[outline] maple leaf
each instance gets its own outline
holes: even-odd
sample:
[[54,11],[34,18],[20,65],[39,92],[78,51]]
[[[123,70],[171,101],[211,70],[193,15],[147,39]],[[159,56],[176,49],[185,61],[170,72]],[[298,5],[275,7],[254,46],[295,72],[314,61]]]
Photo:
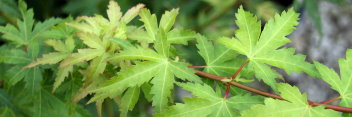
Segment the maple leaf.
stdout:
[[[197,45],[196,45],[199,51],[198,52],[203,58],[205,62],[206,65],[204,70],[205,72],[215,74],[221,76],[230,76],[237,71],[241,64],[245,59],[241,57],[236,57],[240,54],[238,54],[233,50],[229,48],[227,48],[223,46],[218,43],[213,43],[212,41],[208,41],[206,37],[199,35],[196,37],[197,41]],[[249,72],[245,67],[241,73],[241,74],[245,74]]]
[[[121,13],[119,5],[115,1],[110,1],[108,7],[107,13],[109,18],[107,19],[99,15],[92,17],[83,16],[78,18],[75,22],[65,23],[69,26],[74,28],[78,30],[77,37],[89,48],[78,49],[76,53],[71,54],[63,60],[60,64],[59,69],[64,72],[66,70],[72,70],[73,65],[77,65],[78,63],[90,61],[88,67],[84,70],[79,71],[84,75],[84,85],[75,96],[74,101],[77,101],[89,94],[89,90],[96,89],[97,85],[104,81],[100,80],[97,80],[104,71],[108,63],[108,58],[116,52],[120,45],[119,43],[115,43],[122,39],[126,39],[126,35],[127,29],[126,24],[130,22],[133,18],[137,16],[140,10],[145,5],[140,4],[128,10],[124,15]],[[102,81],[99,83],[94,81]]]
[[331,88],[337,91],[340,95],[341,100],[339,104],[341,106],[348,107],[352,107],[352,90],[351,92],[352,86],[352,61],[352,50],[350,49],[349,48],[346,52],[346,59],[338,59],[340,71],[340,76],[332,69],[330,69],[326,66],[316,61],[314,61],[314,63],[315,65],[322,77],[321,78],[325,81],[330,85],[331,85]]
[[248,109],[253,105],[262,103],[262,99],[261,97],[253,96],[242,96],[238,95],[227,99],[222,97],[220,94],[220,96],[216,94],[216,93],[211,87],[207,85],[188,83],[176,83],[180,86],[186,90],[192,92],[192,94],[197,97],[195,97],[190,99],[185,97],[184,104],[179,103],[173,106],[169,107],[170,108],[154,115],[157,117],[170,117],[168,116],[177,117],[185,117],[194,116],[199,117],[214,116],[225,117],[238,116],[240,111]]
[[33,59],[37,58],[40,54],[40,50],[41,40],[51,38],[45,35],[51,27],[60,22],[62,20],[53,18],[47,20],[43,22],[35,22],[33,18],[33,9],[27,9],[27,4],[23,1],[19,1],[18,6],[23,20],[17,20],[17,27],[8,23],[6,26],[0,26],[0,32],[3,33],[3,39],[7,40],[11,43],[17,46],[14,50],[9,46],[4,47],[1,53],[4,58],[0,59],[0,62],[9,63],[14,65],[7,71],[5,75],[8,79],[9,85],[14,85],[23,79],[26,83],[25,88],[29,90],[33,94],[39,91],[41,85],[40,84],[42,80],[42,69],[38,67],[23,70],[22,67],[30,63]]
[[319,76],[316,71],[313,65],[305,61],[305,56],[300,54],[296,55],[294,53],[295,50],[291,48],[285,48],[277,49],[280,47],[291,41],[285,37],[293,31],[298,23],[297,21],[299,14],[295,13],[293,9],[289,9],[286,13],[285,11],[280,15],[277,14],[273,19],[269,20],[265,26],[263,31],[261,33],[261,25],[257,18],[250,13],[243,10],[242,6],[236,15],[236,24],[238,25],[239,29],[235,31],[236,37],[232,38],[232,39],[225,37],[218,39],[217,41],[229,48],[232,49],[241,54],[246,55],[249,61],[249,69],[252,69],[255,73],[256,78],[263,81],[270,86],[275,90],[276,89],[275,82],[276,84],[275,78],[279,78],[279,74],[268,66],[269,65],[280,68],[286,71],[286,73],[290,75],[293,72],[299,73],[303,71],[309,75],[315,77]]
[[120,106],[121,106],[120,110],[121,112],[120,117],[126,117],[128,112],[129,111],[133,110],[133,109],[135,105],[138,101],[138,100],[140,93],[140,88],[138,87],[132,87],[128,89],[127,90],[126,92],[121,99],[120,104],[121,102]]
[[[71,38],[73,37],[68,37],[64,44],[62,41],[56,40],[48,40],[47,39],[46,44],[53,47],[57,52],[47,53],[49,54],[44,54],[42,58],[37,58],[36,61],[28,65],[23,67],[24,68],[32,68],[38,65],[51,64],[56,64],[70,56],[74,49],[75,45],[74,44],[74,40]],[[56,74],[55,83],[54,81],[53,93],[57,89],[60,84],[64,81],[65,77],[67,77],[69,73],[73,71],[73,67],[71,65],[70,67],[63,69],[59,69],[57,73]]]
[[172,27],[175,21],[178,14],[179,9],[172,9],[171,11],[167,11],[163,14],[158,27],[158,23],[157,18],[155,14],[151,14],[149,10],[147,9],[142,9],[140,13],[141,21],[144,23],[145,31],[139,28],[136,28],[131,31],[129,35],[128,33],[128,37],[134,40],[137,40],[141,42],[154,43],[159,33],[157,32],[161,30],[162,28],[164,32],[168,32],[164,35],[167,37],[167,42],[173,44],[180,44],[187,45],[188,41],[193,39],[197,36],[196,35],[194,31],[177,28],[172,29]]
[[301,94],[298,88],[296,87],[291,86],[288,84],[287,84],[282,83],[278,84],[278,89],[281,94],[280,96],[281,96],[288,101],[274,99],[270,98],[265,99],[264,103],[266,104],[262,105],[255,105],[251,107],[251,109],[244,111],[241,113],[243,117],[268,117],[266,116],[275,117],[283,117],[281,116],[290,117],[325,117],[340,116],[340,113],[329,109],[324,109],[324,106],[319,106],[313,107],[308,104],[306,94]]
[[[164,31],[166,30],[170,30],[174,22],[174,19],[178,13],[176,9],[165,13],[162,17],[161,21],[165,22],[167,24],[164,24],[158,28],[156,19],[152,18],[156,15],[151,15],[149,11],[145,9],[140,12],[141,19],[144,23],[147,32],[154,42],[154,50],[149,48],[135,47],[130,47],[120,53],[115,55],[108,61],[134,60],[143,60],[143,62],[136,61],[136,64],[119,72],[117,76],[108,81],[97,89],[92,91],[96,92],[95,96],[90,101],[90,102],[94,101],[108,97],[114,97],[122,94],[127,88],[134,87],[140,87],[141,85],[151,81],[150,83],[152,84],[150,92],[153,96],[152,98],[154,109],[158,112],[162,110],[167,106],[169,101],[168,99],[171,95],[171,91],[173,88],[173,84],[175,81],[175,77],[185,80],[197,82],[202,82],[199,77],[195,75],[193,69],[187,69],[188,64],[184,62],[181,62],[170,60],[171,55],[170,54],[171,42],[179,43],[184,45],[185,38],[179,39],[174,38],[176,37],[180,37],[179,34],[185,34],[178,30],[180,29],[174,29],[169,32]],[[182,33],[175,35],[173,31],[178,31]],[[175,37],[171,36],[168,36],[168,33],[172,33]],[[172,41],[168,41],[171,37]],[[175,41],[177,40],[184,40],[182,41]],[[190,33],[184,33],[187,35]],[[164,17],[169,16],[171,17]]]

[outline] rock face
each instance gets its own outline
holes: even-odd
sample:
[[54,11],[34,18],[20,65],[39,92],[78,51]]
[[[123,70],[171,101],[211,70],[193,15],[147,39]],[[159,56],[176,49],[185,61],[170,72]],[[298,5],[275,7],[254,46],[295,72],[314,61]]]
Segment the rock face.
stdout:
[[[322,28],[323,34],[320,40],[318,33],[314,27],[312,21],[307,14],[308,13],[303,12],[301,18],[300,23],[296,31],[289,37],[292,39],[292,43],[287,46],[296,48],[296,53],[307,55],[307,60],[310,61],[314,59],[328,66],[334,68],[339,74],[338,58],[345,58],[345,53],[347,48],[352,48],[352,6],[341,6],[327,2],[322,1],[319,3],[320,9],[320,14],[322,22]],[[307,93],[310,100],[315,101],[323,101],[339,96],[335,91],[331,90],[328,84],[319,79],[309,77],[305,75],[299,74],[295,74],[290,77],[287,77],[286,80],[300,87],[301,91]]]

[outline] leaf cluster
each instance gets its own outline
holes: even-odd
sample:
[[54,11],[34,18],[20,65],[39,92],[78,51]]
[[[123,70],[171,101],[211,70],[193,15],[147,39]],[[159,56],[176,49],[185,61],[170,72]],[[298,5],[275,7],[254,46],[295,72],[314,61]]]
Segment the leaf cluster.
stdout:
[[[280,83],[276,80],[283,77],[276,69],[282,69],[286,74],[299,73],[305,73],[310,76],[324,80],[335,90],[340,94],[338,106],[352,107],[351,93],[352,71],[352,50],[347,50],[345,59],[340,59],[340,77],[335,71],[316,61],[312,64],[306,61],[304,55],[296,54],[294,48],[282,47],[291,41],[286,37],[294,31],[299,19],[299,14],[290,9],[276,15],[265,24],[263,30],[257,17],[240,7],[237,12],[235,24],[239,27],[235,31],[234,37],[221,37],[210,39],[191,30],[175,25],[180,9],[173,9],[165,12],[159,19],[141,4],[129,9],[126,13],[122,13],[119,4],[110,0],[107,11],[107,18],[100,15],[76,17],[76,19],[68,18],[64,19],[52,18],[42,22],[36,22],[33,18],[33,11],[21,0],[18,5],[22,18],[17,20],[16,25],[9,24],[5,26],[0,26],[2,37],[7,43],[0,47],[0,61],[1,69],[5,71],[1,76],[0,80],[4,82],[4,88],[0,88],[0,116],[92,116],[87,109],[94,103],[99,117],[104,115],[104,106],[112,103],[118,106],[120,117],[126,117],[139,103],[147,103],[152,105],[154,116],[225,116],[242,116],[246,117],[261,116],[313,116],[342,116],[338,112],[323,107],[326,105],[313,106],[309,104],[306,94],[300,92],[298,88],[285,83]],[[182,58],[182,52],[177,51],[178,46],[188,45],[194,42],[199,54],[204,61],[203,71],[209,73],[220,76],[234,76],[218,82],[199,77],[188,62]],[[269,86],[285,100],[279,100],[255,96],[236,88],[229,88],[229,82],[236,82],[250,85],[255,80],[262,81]],[[173,92],[179,88],[191,92],[194,97],[184,98],[182,103],[177,103]],[[129,24],[136,16],[143,25],[137,26]],[[213,5],[219,7],[220,3],[213,1],[207,1]],[[83,107],[87,103],[89,107]],[[345,112],[343,116],[349,116]]]

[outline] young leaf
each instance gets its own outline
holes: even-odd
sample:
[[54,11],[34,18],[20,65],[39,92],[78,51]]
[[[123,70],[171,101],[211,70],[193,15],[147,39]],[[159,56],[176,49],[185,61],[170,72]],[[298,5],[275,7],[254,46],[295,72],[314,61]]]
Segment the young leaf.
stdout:
[[132,19],[138,15],[140,11],[144,6],[144,4],[137,4],[136,6],[129,9],[124,15],[121,20],[123,23],[129,23]]
[[129,111],[133,110],[133,109],[139,98],[140,90],[140,88],[138,87],[131,87],[133,88],[129,88],[124,95],[121,100],[121,106],[120,104],[121,108],[120,110],[121,112],[120,117],[127,117],[128,110]]
[[260,117],[265,116],[280,117],[284,116],[295,117],[301,116],[299,117],[318,117],[316,116],[323,117],[340,116],[340,113],[337,112],[332,110],[326,109],[324,109],[324,106],[320,106],[314,107],[310,106],[307,102],[307,98],[306,94],[301,94],[297,87],[293,87],[288,84],[279,84],[278,87],[279,92],[281,92],[281,96],[287,101],[273,99],[271,98],[267,98],[264,105],[255,105],[250,109],[242,112],[241,115],[244,117]]
[[179,117],[198,116],[196,117],[217,116],[224,117],[233,116],[237,116],[239,115],[238,111],[244,110],[249,108],[252,105],[256,104],[260,104],[263,100],[259,97],[251,96],[234,96],[228,99],[225,99],[221,96],[217,96],[213,89],[207,85],[196,84],[190,83],[177,83],[186,90],[191,92],[197,97],[189,99],[187,97],[184,104],[177,104],[173,106],[172,106],[168,109],[156,114],[155,116],[158,117],[165,117],[170,116]]
[[275,79],[279,76],[277,72],[271,69],[268,65],[274,66],[285,70],[289,75],[293,72],[299,73],[303,71],[309,75],[315,77],[319,76],[316,71],[313,65],[305,61],[305,56],[301,55],[294,55],[294,49],[278,48],[291,41],[285,37],[293,31],[298,23],[298,15],[300,14],[294,12],[293,9],[289,9],[286,13],[285,10],[281,15],[277,15],[266,24],[263,31],[260,33],[260,23],[257,18],[248,12],[245,12],[242,7],[241,7],[236,15],[236,24],[240,27],[235,32],[237,38],[230,39],[228,38],[222,38],[218,39],[218,43],[219,42],[227,47],[236,51],[241,54],[246,55],[249,60],[249,69],[253,69],[257,78],[263,81],[270,86],[276,91],[275,83]]
[[152,61],[159,61],[161,60],[161,56],[159,55],[154,51],[148,48],[143,48],[139,47],[135,48],[133,47],[131,47],[123,51],[119,54],[113,55],[110,59],[111,61],[126,60],[140,59]]
[[331,84],[331,88],[337,91],[340,95],[341,101],[339,104],[339,105],[347,107],[352,107],[352,90],[351,92],[352,86],[352,50],[350,49],[349,48],[346,52],[346,59],[339,59],[340,73],[340,77],[333,69],[329,69],[327,66],[323,65],[316,61],[313,62],[321,75],[323,80],[326,81],[330,86]]
[[[108,19],[98,15],[94,17],[89,17],[85,16],[77,18],[76,22],[67,23],[67,25],[76,28],[80,32],[76,33],[80,40],[82,40],[84,44],[88,46],[88,48],[82,49],[78,49],[78,53],[74,53],[60,64],[60,69],[64,69],[81,62],[85,62],[90,61],[88,66],[86,70],[81,70],[81,73],[84,77],[84,85],[79,91],[73,100],[76,102],[83,98],[91,92],[89,91],[96,89],[103,81],[99,79],[101,74],[102,76],[108,64],[111,60],[112,55],[117,54],[118,49],[121,47],[128,49],[123,43],[116,43],[116,39],[126,39],[127,31],[129,27],[125,25],[136,16],[139,11],[144,5],[138,5],[130,10],[122,18],[122,14],[118,5],[115,1],[110,1],[107,12],[108,16]],[[107,96],[113,97],[122,93],[117,93],[113,95],[108,95],[103,93],[99,93],[93,100],[102,102]],[[99,103],[96,107],[100,107]],[[125,73],[129,75],[131,74]],[[126,88],[128,88],[128,84]],[[97,110],[101,111],[100,109]],[[96,82],[99,81],[99,83]]]
[[95,34],[80,32],[82,33],[78,33],[77,36],[80,37],[80,38],[83,42],[85,44],[89,47],[91,48],[98,49],[104,49],[106,47],[103,42],[98,36],[99,35],[95,35]]
[[178,10],[180,9],[173,9],[170,11],[166,11],[162,17],[161,16],[160,24],[159,28],[162,28],[164,31],[168,32],[172,27],[173,26],[176,19],[177,14],[178,16]]
[[112,23],[118,23],[122,15],[119,5],[118,6],[117,2],[113,1],[110,1],[108,7],[107,13],[110,21]]
[[43,57],[41,58],[39,58],[35,61],[38,61],[24,67],[25,68],[29,68],[42,64],[40,65],[49,64],[55,64],[69,56],[68,54],[63,54],[58,52],[55,52],[51,53],[43,55]]
[[54,91],[59,87],[66,77],[68,77],[69,73],[72,73],[73,69],[73,66],[69,67],[68,67],[64,69],[59,69],[57,73],[56,74],[55,82],[54,83],[52,92],[56,92]]
[[157,34],[157,35],[154,45],[155,50],[160,54],[165,57],[169,57],[170,44],[167,40],[166,34],[165,33],[163,29],[160,29],[158,33]]
[[144,26],[147,32],[142,31],[144,30],[136,29],[130,33],[132,34],[129,37],[135,40],[138,40],[142,42],[144,41],[150,43],[151,43],[161,37],[167,37],[167,42],[169,43],[182,44],[186,45],[188,41],[194,39],[196,36],[195,32],[188,30],[180,29],[176,28],[171,30],[172,27],[178,14],[178,9],[174,9],[170,11],[166,11],[162,16],[161,20],[159,24],[159,29],[158,26],[157,19],[155,15],[156,14],[151,14],[149,10],[145,9],[143,9],[140,14],[141,19],[140,19],[144,24]]
[[251,55],[254,51],[254,49],[259,38],[259,36],[261,32],[261,25],[260,21],[257,20],[257,17],[254,17],[251,13],[244,11],[242,5],[236,15],[236,19],[237,17],[236,23],[239,28],[239,30],[236,30],[235,33],[238,40],[235,40],[243,44],[243,49],[248,50],[245,52],[249,54],[247,55]]
[[152,15],[149,10],[145,8],[146,9],[142,9],[139,15],[140,15],[141,19],[140,19],[144,24],[145,29],[146,29],[149,36],[150,39],[151,37],[151,40],[155,40],[156,39],[155,35],[156,36],[158,29],[157,19],[155,14]]
[[159,112],[168,106],[168,98],[170,98],[171,94],[171,89],[173,89],[173,83],[175,82],[174,77],[170,69],[169,64],[165,64],[160,67],[160,71],[158,73],[153,79],[151,82],[153,85],[150,93],[153,94],[153,106],[155,106],[155,111],[158,112]]
[[[97,92],[94,98],[89,101],[91,102],[103,98],[109,97],[113,97],[120,94],[129,87],[140,86],[145,83],[152,79],[151,82],[153,85],[150,92],[153,96],[153,106],[155,106],[155,110],[158,112],[164,109],[168,104],[168,97],[171,97],[171,91],[173,88],[173,84],[175,81],[175,76],[176,76],[182,79],[197,82],[202,82],[198,76],[194,75],[194,71],[189,69],[185,69],[188,64],[181,62],[173,62],[169,60],[170,55],[169,55],[171,46],[168,40],[167,32],[164,31],[164,29],[160,28],[157,30],[152,29],[154,28],[149,27],[151,22],[145,17],[152,17],[155,15],[151,15],[148,10],[143,10],[140,15],[145,24],[145,27],[149,33],[148,34],[155,36],[154,42],[154,48],[156,52],[148,49],[144,49],[139,47],[135,48],[132,47],[127,49],[120,54],[112,56],[111,60],[129,60],[133,59],[138,60],[148,60],[141,63],[139,63],[130,69],[125,71],[121,71],[119,76],[115,77],[107,83],[92,92]],[[114,92],[112,96],[111,92]]]
[[80,62],[87,61],[88,61],[95,58],[96,57],[101,55],[106,51],[99,49],[78,49],[78,53],[75,53],[73,54],[62,62],[60,65],[60,68],[65,68],[71,66]]

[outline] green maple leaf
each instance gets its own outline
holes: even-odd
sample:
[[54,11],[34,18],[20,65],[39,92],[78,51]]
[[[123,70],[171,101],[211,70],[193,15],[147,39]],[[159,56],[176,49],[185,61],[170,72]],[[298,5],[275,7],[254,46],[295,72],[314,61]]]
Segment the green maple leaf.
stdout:
[[17,20],[17,27],[9,24],[5,26],[0,26],[0,32],[3,33],[3,39],[4,39],[17,46],[14,50],[9,46],[3,48],[5,48],[1,53],[4,58],[0,59],[0,62],[8,63],[13,65],[8,71],[5,75],[7,77],[9,85],[14,85],[23,79],[26,83],[26,89],[31,90],[32,94],[39,91],[41,85],[40,84],[42,80],[42,70],[38,67],[33,68],[29,69],[22,69],[22,67],[28,64],[40,54],[40,47],[42,39],[51,38],[45,35],[45,33],[49,32],[49,29],[56,24],[62,20],[58,19],[52,18],[42,22],[37,22],[36,24],[33,18],[33,10],[31,9],[27,10],[27,6],[24,1],[19,1],[18,5],[23,20]]
[[[206,66],[204,70],[206,72],[214,74],[221,76],[230,76],[237,71],[244,59],[240,57],[237,57],[238,55],[235,51],[229,48],[227,48],[223,46],[218,43],[211,43],[213,42],[207,40],[205,36],[198,35],[197,38],[197,47],[199,51],[198,52],[203,58],[205,62]],[[244,68],[241,74],[246,73],[248,73],[248,69]]]
[[164,15],[162,17],[158,27],[158,23],[157,18],[155,14],[151,14],[149,10],[147,9],[142,9],[140,13],[141,21],[144,23],[145,31],[139,28],[136,28],[131,31],[128,35],[128,37],[134,40],[137,40],[141,42],[153,43],[156,39],[159,33],[158,34],[159,29],[163,29],[164,32],[168,32],[164,35],[167,37],[167,42],[169,43],[178,44],[182,44],[186,45],[188,41],[194,39],[196,36],[195,32],[188,30],[177,28],[172,29],[172,27],[175,21],[178,14],[179,9],[173,9],[170,11],[166,11]]
[[[75,96],[74,101],[77,101],[85,97],[89,92],[89,90],[95,89],[100,82],[104,82],[101,80],[97,80],[104,71],[108,63],[108,58],[112,56],[118,50],[121,45],[119,43],[115,43],[121,41],[118,39],[126,39],[126,35],[127,29],[126,24],[130,22],[133,18],[137,16],[140,10],[145,5],[140,4],[130,9],[123,15],[118,4],[114,1],[110,1],[107,12],[109,18],[107,19],[99,15],[92,17],[84,16],[80,17],[74,22],[67,23],[67,25],[74,28],[78,30],[77,37],[89,48],[78,49],[76,53],[71,54],[63,60],[60,64],[59,69],[59,73],[63,74],[72,69],[73,65],[77,65],[78,63],[90,61],[88,67],[85,69],[80,71],[84,77],[84,85]],[[59,82],[54,84],[54,90],[61,83],[63,79]]]
[[226,37],[218,39],[217,41],[241,54],[246,55],[249,60],[249,69],[252,69],[255,73],[256,78],[262,80],[274,89],[276,89],[275,84],[276,83],[275,78],[279,78],[279,74],[268,66],[269,65],[280,68],[286,71],[287,74],[291,74],[293,72],[299,73],[303,71],[304,72],[311,76],[315,77],[319,76],[318,75],[315,70],[313,65],[305,61],[305,56],[300,54],[296,55],[294,53],[295,50],[291,48],[285,48],[277,49],[280,47],[291,41],[285,37],[293,31],[298,23],[297,21],[299,14],[295,13],[293,9],[291,9],[286,12],[285,11],[280,15],[277,14],[273,19],[269,20],[265,26],[263,31],[261,31],[261,25],[257,18],[250,13],[243,10],[242,6],[236,15],[236,24],[238,25],[239,29],[235,31],[236,37],[231,39]]
[[[74,44],[74,40],[70,37],[68,37],[64,44],[62,41],[56,40],[48,40],[47,39],[46,44],[54,48],[57,52],[47,53],[49,54],[44,54],[42,58],[36,58],[38,59],[34,62],[22,68],[30,68],[34,67],[38,65],[51,64],[56,64],[70,56],[73,51],[75,46]],[[57,89],[60,84],[64,81],[65,77],[67,77],[69,73],[73,71],[73,67],[71,65],[70,67],[63,69],[59,69],[57,73],[56,74],[55,82],[54,83],[53,92]]]
[[128,112],[129,111],[133,110],[133,109],[135,105],[138,101],[139,96],[140,92],[140,88],[138,87],[132,87],[128,89],[127,89],[126,93],[124,95],[121,99],[120,103],[121,109],[120,107],[121,114],[120,112],[120,117],[126,117]]
[[262,103],[262,99],[261,97],[251,96],[241,96],[239,95],[226,99],[221,96],[217,95],[216,93],[210,86],[206,85],[197,84],[189,83],[178,83],[179,87],[180,86],[186,90],[192,92],[192,94],[197,97],[195,97],[190,99],[185,97],[184,104],[179,103],[173,106],[169,107],[169,109],[156,114],[155,116],[158,117],[170,117],[168,116],[177,117],[185,117],[194,116],[199,117],[214,116],[225,117],[238,116],[240,111],[248,109],[253,105]]
[[[113,54],[113,53],[117,47],[117,45],[109,40],[111,38],[126,39],[126,24],[131,21],[134,17],[138,15],[139,11],[144,5],[140,4],[134,7],[127,11],[127,13],[123,16],[117,3],[113,1],[110,1],[107,12],[108,16],[108,19],[102,18],[104,17],[98,15],[94,17],[90,17],[84,16],[78,18],[76,22],[66,23],[68,25],[77,29],[80,31],[77,35],[83,42],[83,43],[89,47],[85,49],[79,49],[77,53],[72,54],[69,58],[65,59],[63,63],[59,66],[62,68],[68,67],[83,61],[88,61],[95,58],[99,56],[108,56],[102,58],[107,58],[110,56],[107,54]],[[100,60],[101,64],[106,64],[105,59]],[[100,73],[105,70],[100,70],[101,72],[96,72],[95,76]],[[104,69],[105,67],[100,68]],[[83,20],[84,22],[80,22]]]
[[346,51],[346,59],[339,59],[340,73],[340,78],[339,76],[333,69],[329,69],[327,66],[323,65],[316,61],[313,62],[321,75],[323,80],[330,84],[332,89],[336,90],[340,95],[341,101],[339,104],[340,106],[351,107],[352,107],[352,90],[351,92],[352,86],[352,62],[352,58],[351,60],[352,54],[352,50],[350,49]]
[[289,84],[285,84],[281,83],[282,84],[278,84],[278,89],[280,93],[281,91],[281,95],[286,101],[269,98],[265,99],[265,104],[263,105],[256,105],[251,108],[251,109],[244,111],[241,113],[243,117],[268,117],[266,116],[275,117],[284,117],[282,116],[289,117],[331,117],[340,116],[340,113],[329,109],[324,109],[324,106],[321,106],[313,107],[308,104],[306,94],[301,94],[298,88],[296,87],[290,86]]
[[[193,69],[186,69],[189,64],[182,62],[170,61],[163,56],[151,50],[145,49],[144,48],[145,52],[138,52],[144,49],[130,48],[130,50],[124,51],[115,57],[119,59],[118,56],[122,56],[126,59],[135,59],[150,60],[148,61],[142,62],[128,68],[123,71],[119,72],[118,76],[114,77],[104,85],[93,91],[97,92],[97,96],[90,101],[93,101],[100,98],[105,98],[107,93],[109,95],[113,94],[111,97],[122,94],[121,93],[129,87],[140,86],[152,79],[151,83],[154,85],[151,88],[151,94],[153,94],[153,104],[159,111],[163,108],[167,106],[168,102],[168,97],[171,96],[171,91],[173,88],[174,78],[175,76],[184,80],[194,81],[201,82],[199,78],[194,73]],[[132,51],[136,52],[135,54],[129,52]],[[153,52],[153,54],[145,54]],[[156,54],[158,56],[152,56]]]
[[[173,84],[175,81],[175,76],[183,80],[193,81],[197,82],[201,82],[200,78],[194,74],[193,70],[186,67],[190,65],[188,63],[170,60],[170,48],[172,47],[169,42],[177,42],[182,43],[186,40],[180,41],[174,41],[176,40],[180,40],[172,36],[168,36],[168,33],[175,33],[171,32],[179,29],[174,29],[169,32],[164,31],[166,30],[170,30],[174,22],[174,18],[175,18],[177,14],[177,10],[173,10],[165,13],[161,20],[167,24],[160,25],[158,29],[156,19],[152,18],[156,15],[151,15],[148,10],[145,9],[140,12],[141,19],[144,23],[148,33],[151,38],[153,38],[154,44],[154,50],[149,48],[133,47],[128,48],[124,51],[111,57],[109,61],[134,60],[143,60],[143,62],[136,62],[136,65],[131,66],[125,69],[118,73],[118,75],[114,77],[106,83],[95,90],[96,94],[94,98],[90,100],[90,102],[94,101],[108,97],[114,97],[122,94],[127,88],[134,87],[140,87],[141,85],[151,81],[152,86],[150,92],[153,96],[152,98],[153,104],[156,112],[160,112],[162,110],[168,105],[171,92],[173,88]],[[169,41],[170,37],[173,41]]]

